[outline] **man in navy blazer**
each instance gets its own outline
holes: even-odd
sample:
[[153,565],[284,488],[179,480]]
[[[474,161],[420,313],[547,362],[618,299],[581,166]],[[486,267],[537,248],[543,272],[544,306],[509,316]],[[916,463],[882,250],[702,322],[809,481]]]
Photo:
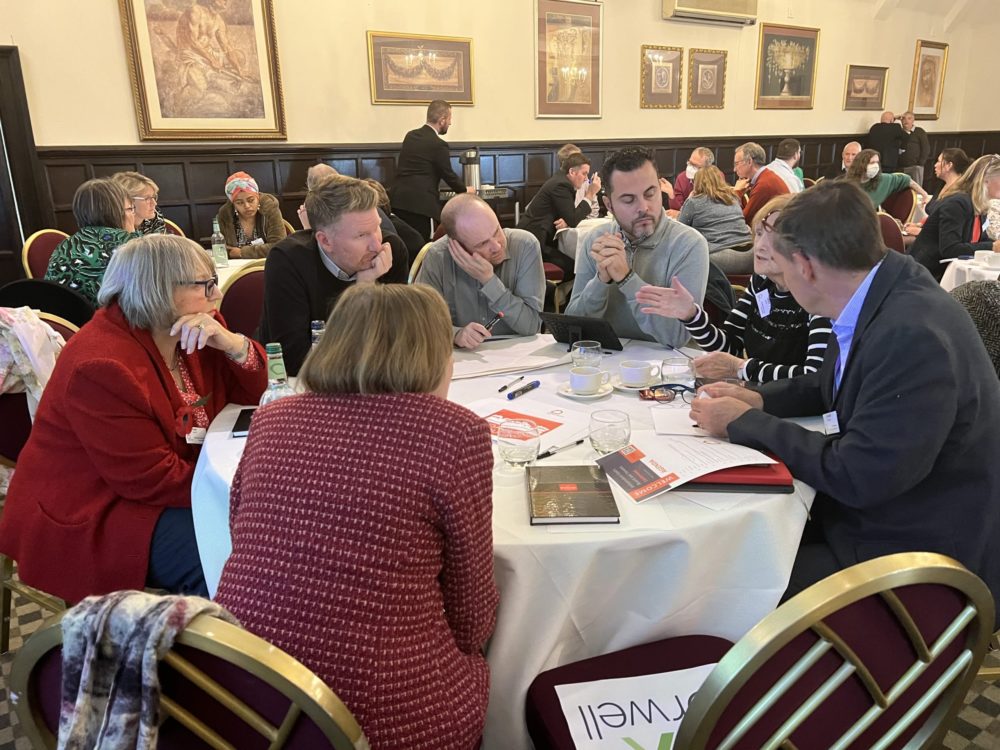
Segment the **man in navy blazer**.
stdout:
[[442,178],[455,193],[473,192],[451,168],[449,146],[440,136],[447,133],[452,121],[452,107],[444,100],[434,100],[428,105],[426,122],[422,127],[408,132],[403,141],[398,159],[395,183],[390,191],[391,205],[394,213],[419,232],[426,242],[431,237],[431,220],[440,221],[441,205],[439,194],[439,185]]
[[[703,388],[711,398],[695,400],[691,418],[714,435],[727,436],[732,442],[774,452],[795,475],[818,491],[785,598],[838,570],[864,560],[903,551],[931,551],[954,557],[983,579],[996,597],[1000,592],[1000,386],[984,346],[968,314],[912,258],[884,249],[875,213],[859,188],[848,180],[825,181],[793,198],[776,221],[775,257],[789,290],[806,310],[833,320],[831,339],[820,372],[762,386],[757,392],[720,383]],[[828,434],[810,431],[780,417],[823,415]]]

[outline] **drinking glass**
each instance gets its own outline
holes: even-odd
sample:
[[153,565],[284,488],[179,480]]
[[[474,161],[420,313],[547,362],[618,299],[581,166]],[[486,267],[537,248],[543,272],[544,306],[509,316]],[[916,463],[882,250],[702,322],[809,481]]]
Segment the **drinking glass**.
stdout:
[[600,343],[596,341],[585,340],[572,343],[571,350],[571,358],[574,367],[599,367],[603,356]]
[[665,383],[673,383],[690,386],[694,386],[695,375],[691,360],[682,356],[666,357],[661,363],[660,374],[661,381]]
[[497,434],[498,451],[503,460],[509,467],[516,468],[522,467],[536,459],[539,451],[541,430],[537,425],[528,420],[505,420],[498,425]]
[[616,410],[597,410],[591,414],[589,426],[589,434],[591,445],[596,452],[603,455],[617,451],[627,446],[629,443],[631,432],[629,416],[624,412]]

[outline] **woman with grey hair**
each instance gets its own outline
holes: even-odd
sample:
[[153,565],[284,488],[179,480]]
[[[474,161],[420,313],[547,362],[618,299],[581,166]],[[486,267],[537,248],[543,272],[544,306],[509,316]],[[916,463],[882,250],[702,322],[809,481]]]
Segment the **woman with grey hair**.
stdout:
[[108,262],[116,249],[135,236],[134,227],[135,208],[133,200],[117,181],[107,178],[89,180],[80,185],[74,194],[72,209],[79,230],[61,242],[53,252],[44,278],[68,287],[81,294],[93,305],[97,306],[97,298]]
[[113,174],[111,178],[123,188],[132,200],[135,207],[135,231],[143,235],[168,233],[165,221],[158,208],[158,201],[159,189],[156,183],[148,177],[138,172],[132,171],[126,171]]
[[30,438],[21,453],[0,523],[0,552],[17,560],[23,581],[72,602],[89,595],[150,586],[187,594],[207,594],[193,529],[190,487],[201,441],[211,421],[227,403],[256,404],[268,381],[261,345],[228,330],[214,307],[220,296],[212,261],[194,241],[170,235],[154,235],[130,240],[111,257],[99,297],[102,307],[63,349],[40,403]]

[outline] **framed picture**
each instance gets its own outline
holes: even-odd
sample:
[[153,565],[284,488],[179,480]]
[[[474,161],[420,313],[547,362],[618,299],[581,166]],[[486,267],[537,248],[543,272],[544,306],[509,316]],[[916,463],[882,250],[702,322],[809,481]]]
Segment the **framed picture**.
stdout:
[[812,109],[814,97],[819,39],[819,29],[761,23],[755,92],[755,109]]
[[915,119],[937,119],[940,115],[941,103],[948,56],[948,44],[917,40],[913,72],[909,100],[909,109],[914,113]]
[[[140,140],[217,139],[283,139],[287,137],[271,0],[232,0],[227,4],[192,2],[188,0],[118,0]],[[192,30],[199,29],[198,39]]]
[[706,49],[690,49],[689,54],[689,75],[687,97],[687,107],[693,109],[724,109],[727,59],[727,51]]
[[848,65],[845,86],[844,110],[866,110],[879,111],[883,110],[887,84],[888,68],[857,65]]
[[640,108],[681,108],[681,83],[683,79],[683,48],[649,45],[641,45],[640,90]]
[[372,104],[426,104],[436,99],[443,99],[454,105],[474,105],[472,39],[464,38],[403,34],[377,31],[367,31],[371,94]]
[[536,117],[580,118],[601,116],[602,38],[603,4],[587,0],[535,0],[536,80]]

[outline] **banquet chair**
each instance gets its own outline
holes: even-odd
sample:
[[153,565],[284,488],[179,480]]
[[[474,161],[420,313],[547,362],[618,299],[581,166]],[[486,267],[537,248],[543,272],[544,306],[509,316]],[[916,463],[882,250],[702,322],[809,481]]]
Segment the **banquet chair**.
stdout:
[[807,189],[815,185],[817,181],[811,178],[804,177],[803,180],[804,187]]
[[882,202],[881,210],[898,220],[902,225],[911,222],[917,203],[917,193],[911,188],[898,192],[889,196]]
[[287,235],[291,235],[295,233],[295,229],[293,225],[286,219],[282,218],[282,222],[285,229]]
[[55,249],[68,235],[60,230],[52,229],[42,229],[29,236],[22,247],[22,262],[27,278],[43,278],[45,274],[50,259]]
[[[332,748],[336,750],[367,750],[368,744],[362,729],[341,700],[312,671],[286,653],[237,626],[203,613],[192,620],[160,662],[159,675],[161,686],[160,713],[165,719],[159,730],[158,747],[162,750],[205,748]],[[25,642],[14,658],[10,679],[13,703],[24,732],[35,748],[56,748],[61,698],[61,623],[57,620],[43,626]]]
[[905,247],[902,233],[900,227],[895,218],[886,213],[879,211],[878,218],[883,241],[886,247],[900,253],[905,253]]
[[73,290],[55,282],[42,279],[20,279],[0,287],[0,307],[19,307],[26,306],[36,310],[53,314],[80,328],[94,315],[94,308],[88,300]]
[[167,234],[179,236],[184,237],[186,236],[183,231],[176,223],[169,219],[164,217],[164,221],[167,233]]
[[64,342],[67,342],[74,334],[80,330],[78,326],[59,316],[43,311],[39,311],[38,316],[41,320],[45,321],[50,327],[62,336]]
[[261,318],[264,301],[264,268],[266,259],[259,259],[248,264],[231,276],[222,287],[222,298],[219,309],[230,330],[253,338]]
[[408,278],[408,283],[413,284],[417,276],[419,270],[433,242],[427,242],[419,251],[413,261],[410,268]]
[[561,667],[539,675],[529,690],[526,717],[536,749],[574,747],[555,692],[556,685],[678,670],[719,662],[692,699],[672,745],[685,750],[783,748],[918,748],[934,746],[956,714],[984,656],[994,620],[994,599],[983,582],[953,559],[930,553],[903,553],[870,560],[838,572],[808,588],[773,611],[731,648],[695,635],[669,639]]

